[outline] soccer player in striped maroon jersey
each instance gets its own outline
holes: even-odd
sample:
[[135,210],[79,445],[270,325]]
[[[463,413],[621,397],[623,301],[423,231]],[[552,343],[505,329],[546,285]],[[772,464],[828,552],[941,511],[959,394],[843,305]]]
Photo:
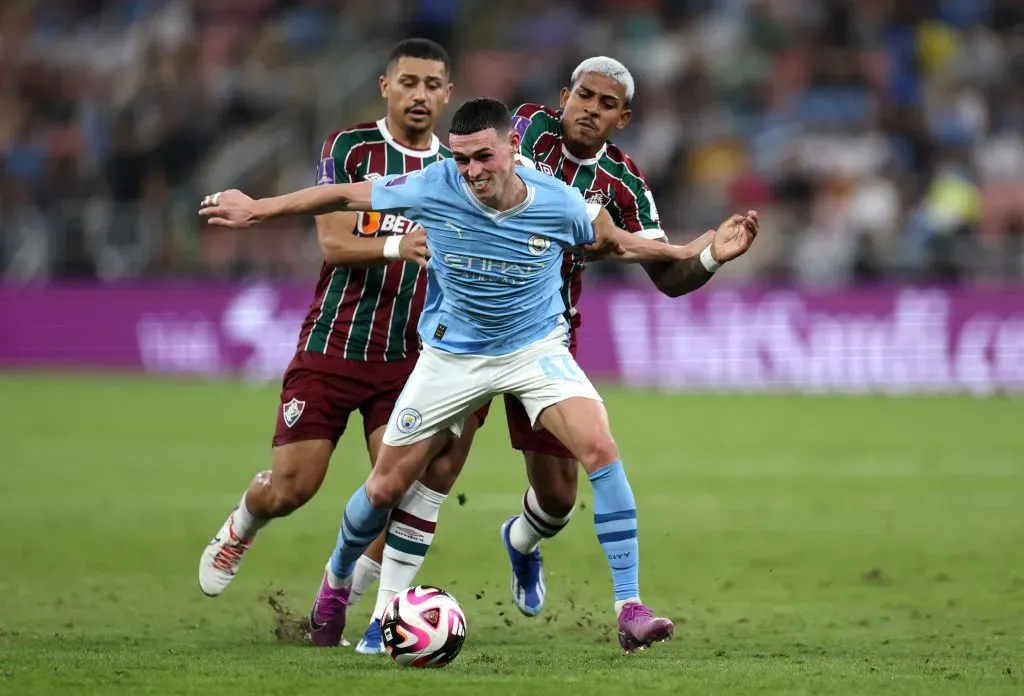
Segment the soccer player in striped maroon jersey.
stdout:
[[[202,591],[211,597],[221,594],[233,578],[259,530],[272,519],[290,514],[310,499],[320,487],[334,449],[352,411],[360,410],[371,463],[375,460],[390,413],[418,357],[417,325],[425,296],[427,250],[424,233],[415,222],[394,214],[344,212],[317,216],[316,227],[324,261],[310,309],[301,329],[295,356],[285,372],[273,442],[271,470],[259,472],[201,556],[199,578]],[[324,142],[317,174],[317,184],[349,183],[413,171],[451,155],[432,131],[451,94],[449,57],[442,47],[427,40],[409,39],[395,46],[379,84],[388,115],[377,121],[358,125],[332,133]],[[363,592],[379,575],[383,537],[360,562],[353,589]],[[464,435],[451,452],[461,460],[480,420],[471,418]],[[332,630],[319,631],[313,615],[313,637],[316,644],[337,645],[343,638]],[[414,490],[410,498],[433,493]],[[430,497],[439,506],[444,497]]]
[[[629,125],[634,88],[633,78],[622,63],[602,56],[583,61],[572,74],[571,86],[562,89],[560,111],[533,104],[524,104],[514,112],[516,127],[521,137],[521,154],[537,168],[579,189],[588,203],[598,203],[606,209],[618,227],[650,239],[667,241],[648,182],[637,165],[609,139],[615,131]],[[524,453],[530,485],[523,497],[522,512],[504,522],[501,532],[512,566],[512,597],[521,613],[535,617],[542,609],[546,593],[538,542],[555,535],[568,524],[575,506],[578,467],[570,452],[545,429],[534,430],[522,405],[513,396],[504,397],[511,445]],[[744,254],[752,242],[757,230],[735,225],[735,216],[690,244],[702,253],[689,260],[672,263],[644,264],[645,270],[660,291],[673,298],[702,287],[720,264]],[[392,514],[377,604],[411,584],[427,550],[402,541],[419,533]],[[563,295],[571,328],[570,349],[575,356],[576,332],[582,319],[576,309],[581,290],[585,260],[579,251],[568,251],[563,262]],[[466,459],[451,457],[432,463],[419,483],[437,497],[449,493]]]

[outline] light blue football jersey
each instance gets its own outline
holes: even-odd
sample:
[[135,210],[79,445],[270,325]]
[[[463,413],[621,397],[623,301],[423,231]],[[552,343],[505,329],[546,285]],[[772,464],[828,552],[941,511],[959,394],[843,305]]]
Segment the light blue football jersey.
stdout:
[[553,177],[520,165],[516,169],[529,191],[523,203],[507,211],[498,212],[480,202],[459,173],[455,160],[445,159],[412,173],[381,178],[373,182],[371,202],[374,211],[396,211],[424,226],[431,257],[428,266],[426,301],[419,323],[419,334],[424,344],[456,354],[505,355],[541,339],[564,321],[565,305],[560,293],[563,250],[595,241],[590,215],[580,192]]

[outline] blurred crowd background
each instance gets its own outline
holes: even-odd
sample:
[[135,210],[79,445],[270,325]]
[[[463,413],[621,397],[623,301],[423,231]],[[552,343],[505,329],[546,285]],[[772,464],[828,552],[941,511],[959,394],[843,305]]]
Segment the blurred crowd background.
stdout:
[[[648,174],[665,226],[677,241],[686,241],[734,211],[759,208],[765,230],[747,261],[723,270],[723,281],[821,285],[890,282],[1005,283],[1024,280],[1024,2],[1017,0],[340,0],[3,0],[0,16],[0,272],[7,282],[92,277],[110,281],[143,277],[313,277],[319,262],[311,221],[293,221],[243,234],[202,229],[195,214],[202,194],[234,186],[264,196],[311,184],[321,142],[330,130],[383,115],[376,80],[391,44],[410,35],[441,41],[454,57],[455,103],[468,96],[492,95],[513,106],[526,100],[557,106],[558,92],[579,60],[595,54],[622,59],[638,80],[634,122],[616,140]],[[593,275],[630,273],[605,263]]]

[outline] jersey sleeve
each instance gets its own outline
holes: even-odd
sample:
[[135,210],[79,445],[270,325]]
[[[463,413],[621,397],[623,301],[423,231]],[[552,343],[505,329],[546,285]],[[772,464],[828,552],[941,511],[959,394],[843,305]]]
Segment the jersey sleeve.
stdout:
[[386,176],[373,181],[371,191],[371,205],[374,210],[382,212],[396,212],[402,214],[421,210],[428,196],[431,183],[435,183],[438,168],[435,163],[423,169],[404,174]]
[[[350,135],[344,131],[336,131],[326,138],[321,149],[321,158],[317,168],[315,185],[326,185],[340,183],[350,183],[359,180],[354,168],[357,158],[349,157],[349,153],[357,144]],[[347,169],[350,164],[353,170]]]
[[560,126],[557,120],[543,108],[534,104],[523,104],[518,107],[513,114],[513,124],[521,139],[520,152],[523,156],[531,161],[535,159],[535,150],[538,140],[545,134],[558,134]]
[[650,188],[644,176],[635,166],[627,169],[627,173],[621,184],[628,190],[627,195],[622,196],[619,210],[622,220],[622,225],[625,230],[649,239],[657,239],[667,237],[661,226],[659,214]]
[[595,240],[595,234],[592,222],[596,215],[587,204],[578,190],[565,185],[566,207],[572,246],[592,244]]

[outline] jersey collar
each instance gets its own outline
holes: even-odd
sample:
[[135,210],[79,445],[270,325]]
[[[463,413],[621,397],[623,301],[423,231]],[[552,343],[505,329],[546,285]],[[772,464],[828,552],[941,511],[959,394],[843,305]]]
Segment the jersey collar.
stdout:
[[496,222],[501,222],[517,215],[526,210],[532,203],[535,197],[535,188],[526,183],[527,194],[524,200],[509,210],[503,211],[499,211],[484,204],[478,199],[467,182],[463,178],[462,183],[462,187],[468,199],[482,212]]
[[431,143],[429,148],[425,150],[415,150],[404,146],[397,142],[392,134],[387,127],[386,118],[381,118],[376,123],[377,127],[388,144],[403,154],[411,157],[420,158],[435,156],[439,153],[440,142],[435,133],[431,135]]
[[585,166],[596,165],[606,152],[607,147],[607,143],[605,143],[594,157],[585,159],[578,158],[571,153],[563,141],[562,148],[562,153],[565,158],[578,165]]

